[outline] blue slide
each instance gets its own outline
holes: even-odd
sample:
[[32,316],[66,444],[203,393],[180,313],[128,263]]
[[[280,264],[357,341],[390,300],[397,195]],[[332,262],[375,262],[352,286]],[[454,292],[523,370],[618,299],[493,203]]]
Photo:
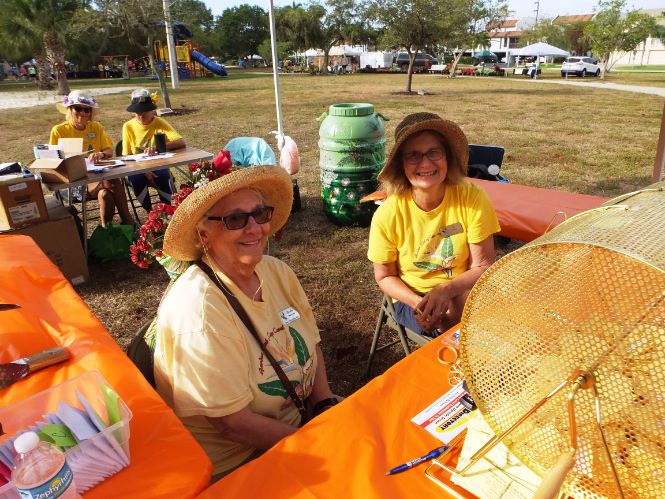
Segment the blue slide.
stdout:
[[191,58],[203,65],[207,69],[216,74],[222,76],[227,76],[228,74],[223,66],[210,59],[210,58],[195,50],[190,51]]

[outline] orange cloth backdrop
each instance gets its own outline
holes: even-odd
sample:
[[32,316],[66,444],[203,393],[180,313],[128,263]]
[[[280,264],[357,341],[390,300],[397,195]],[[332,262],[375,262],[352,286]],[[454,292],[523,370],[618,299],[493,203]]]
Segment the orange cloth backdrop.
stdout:
[[212,466],[205,453],[171,410],[149,385],[53,263],[48,259],[31,238],[24,236],[0,236],[0,303],[20,304],[20,309],[0,313],[0,363],[8,362],[39,351],[59,345],[66,346],[71,357],[68,361],[37,372],[0,391],[0,405],[6,406],[88,371],[98,370],[134,413],[130,425],[130,466],[85,493],[86,498],[176,497],[181,498],[194,496],[209,484]]
[[450,388],[447,378],[448,369],[436,360],[440,340],[435,340],[405,358],[352,395],[280,442],[259,458],[243,466],[207,489],[199,498],[305,499],[322,498],[360,498],[365,499],[410,498],[475,497],[455,486],[456,495],[447,492],[425,476],[426,463],[391,477],[384,475],[388,470],[422,455],[444,444],[409,420],[427,407]]

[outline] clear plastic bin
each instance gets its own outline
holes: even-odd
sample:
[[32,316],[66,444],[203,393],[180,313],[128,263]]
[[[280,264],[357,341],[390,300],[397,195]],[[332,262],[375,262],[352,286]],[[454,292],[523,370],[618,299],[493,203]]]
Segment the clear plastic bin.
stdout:
[[[111,388],[107,381],[97,371],[89,371],[70,380],[11,405],[0,409],[0,421],[6,434],[0,437],[0,444],[15,437],[39,421],[43,421],[46,414],[55,414],[60,402],[85,410],[77,396],[77,392],[85,397],[107,427],[102,431],[70,448],[64,454],[74,474],[78,492],[83,493],[110,476],[118,472],[129,464],[129,446],[131,411],[122,400],[118,398],[119,414],[120,418],[118,422],[109,427],[103,386]],[[14,499],[19,497],[11,482],[0,488],[0,499]],[[101,468],[98,472],[91,472],[91,463]]]

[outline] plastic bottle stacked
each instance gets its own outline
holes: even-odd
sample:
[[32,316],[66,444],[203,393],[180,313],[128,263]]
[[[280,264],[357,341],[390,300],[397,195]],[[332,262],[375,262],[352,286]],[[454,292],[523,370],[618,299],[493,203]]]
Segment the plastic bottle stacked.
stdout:
[[76,490],[73,474],[65,459],[65,455],[55,447],[46,442],[40,441],[38,435],[34,432],[26,432],[16,438],[14,445],[15,449],[18,454],[12,473],[12,479],[21,497],[27,499],[42,497],[68,499],[77,499],[81,497]]

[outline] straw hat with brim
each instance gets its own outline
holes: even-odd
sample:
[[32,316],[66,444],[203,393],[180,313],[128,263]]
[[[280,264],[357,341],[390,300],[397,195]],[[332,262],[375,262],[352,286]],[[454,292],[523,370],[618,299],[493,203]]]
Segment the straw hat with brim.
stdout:
[[464,133],[456,123],[443,119],[435,113],[420,112],[408,115],[397,126],[395,132],[395,143],[385,164],[378,177],[381,181],[386,180],[385,174],[394,173],[396,169],[402,169],[401,159],[399,155],[400,148],[405,141],[418,132],[427,131],[434,131],[441,135],[450,149],[463,175],[467,176],[468,162],[468,141]]
[[66,114],[69,107],[74,106],[80,106],[89,107],[95,109],[99,107],[95,99],[89,95],[85,94],[78,90],[76,90],[71,92],[63,98],[63,103],[56,103],[56,107],[61,114]]
[[293,188],[291,179],[287,172],[280,167],[274,166],[256,166],[237,170],[223,176],[195,190],[178,206],[167,228],[164,238],[163,251],[170,256],[183,261],[196,261],[203,255],[196,227],[201,218],[220,200],[226,196],[241,189],[253,189],[260,193],[267,205],[275,208],[270,225],[272,235],[285,224],[290,214],[293,197]]

